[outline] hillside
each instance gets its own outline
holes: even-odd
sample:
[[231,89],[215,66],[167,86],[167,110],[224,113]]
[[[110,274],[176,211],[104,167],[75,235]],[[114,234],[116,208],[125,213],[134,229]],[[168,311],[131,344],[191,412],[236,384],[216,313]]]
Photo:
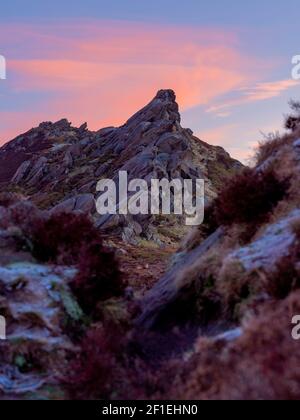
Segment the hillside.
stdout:
[[295,324],[294,317],[300,314],[300,275],[299,271],[300,219],[300,197],[299,192],[300,170],[300,134],[299,125],[294,125],[290,133],[282,136],[273,137],[261,144],[257,152],[255,167],[245,169],[238,175],[233,177],[207,209],[206,219],[203,225],[193,230],[184,240],[171,268],[144,297],[141,303],[142,311],[136,321],[139,328],[168,331],[176,325],[183,330],[187,328],[190,336],[196,327],[198,335],[185,363],[179,357],[169,365],[174,371],[174,382],[170,389],[165,388],[166,395],[175,399],[300,399],[300,378],[298,368],[299,344],[292,334]]
[[[51,161],[58,151],[63,156],[79,143],[55,145],[37,150],[34,140],[29,141],[25,171],[18,168],[12,182],[3,180],[3,188],[9,190],[0,194],[0,312],[7,319],[7,341],[0,341],[0,395],[11,398],[82,399],[163,399],[169,400],[236,399],[300,399],[299,345],[294,332],[293,318],[300,314],[300,209],[300,127],[296,124],[284,135],[270,138],[258,147],[254,167],[241,169],[226,180],[222,188],[213,190],[207,204],[204,223],[190,231],[176,248],[177,238],[171,245],[161,244],[154,240],[145,241],[142,231],[137,242],[126,241],[114,230],[100,230],[92,209],[81,207],[79,212],[69,208],[65,201],[79,196],[75,186],[57,209],[56,202],[39,209],[31,200],[36,201],[42,196],[59,166],[57,160]],[[204,158],[206,164],[209,156],[216,166],[221,156],[235,168],[240,166],[223,151],[204,144],[181,128],[173,94],[167,90],[159,95],[123,127],[89,135],[113,137],[102,142],[101,150],[114,149],[113,132],[125,132],[140,119],[152,119],[150,111],[159,108],[159,125],[172,121],[173,128],[158,139],[186,140],[187,147],[172,149],[168,158],[184,152],[185,160],[178,159],[177,168],[183,169],[184,162],[200,158],[193,150],[194,141],[208,151]],[[134,173],[148,145],[136,154],[129,147],[111,161],[107,173],[129,166]],[[56,124],[43,124],[41,130],[59,133],[73,131],[79,137],[87,134],[86,126],[74,130],[66,120]],[[26,135],[2,148],[2,156],[25,141]],[[79,154],[71,165],[87,162],[88,152]],[[69,185],[66,180],[70,172],[60,173],[60,184]],[[151,146],[156,143],[148,132],[145,137]],[[37,173],[35,164],[38,160],[45,162]],[[145,165],[145,177],[151,166]]]

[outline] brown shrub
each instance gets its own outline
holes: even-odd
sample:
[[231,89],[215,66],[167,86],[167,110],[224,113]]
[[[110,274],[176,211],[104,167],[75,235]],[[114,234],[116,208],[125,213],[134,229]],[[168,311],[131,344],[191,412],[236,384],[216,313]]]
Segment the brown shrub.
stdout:
[[274,208],[286,195],[290,184],[288,180],[279,180],[275,172],[271,169],[264,172],[258,172],[254,169],[246,168],[243,172],[233,177],[227,186],[223,189],[216,201],[215,212],[217,222],[222,225],[232,225],[236,223],[240,224],[244,223],[249,224],[254,223],[257,227],[268,219],[269,214]]
[[52,215],[46,219],[37,219],[32,227],[31,232],[33,247],[33,254],[39,261],[46,262],[50,262],[62,264],[76,264],[80,255],[80,251],[82,246],[94,240],[100,240],[99,234],[91,221],[83,214],[60,213]]
[[62,382],[66,385],[70,398],[78,400],[83,399],[107,399],[111,394],[113,390],[113,385],[116,380],[118,372],[118,364],[122,346],[122,341],[120,335],[117,331],[110,329],[105,329],[103,327],[90,330],[82,340],[80,351],[70,363],[66,376],[62,378]]
[[250,276],[248,276],[239,260],[230,259],[225,261],[220,271],[219,278],[217,284],[217,289],[222,299],[223,305],[223,312],[233,319],[238,316],[238,309],[241,304],[252,296],[254,291],[254,284],[250,280]]
[[293,112],[293,114],[286,117],[285,124],[285,128],[292,131],[296,131],[299,127],[300,123],[300,102],[291,100],[290,103],[290,107]]
[[293,255],[284,257],[277,263],[275,272],[267,276],[267,281],[264,286],[267,293],[271,296],[277,299],[284,299],[293,291],[300,288],[300,275],[299,271],[296,266],[296,262]]
[[[79,352],[62,370],[63,374],[60,379],[63,386],[66,388],[69,398],[73,400],[97,400],[101,399],[122,400],[132,400],[154,398],[162,386],[160,372],[156,372],[144,361],[138,355],[136,339],[126,330],[118,328],[113,324],[100,325],[91,328],[81,342]],[[139,331],[135,333],[143,343],[151,338],[149,333]]]
[[300,348],[299,343],[291,338],[292,325],[291,321],[293,316],[300,313],[300,293],[296,292],[283,301],[270,303],[262,307],[259,316],[249,322],[240,338],[232,342],[227,342],[223,340],[200,339],[196,346],[197,354],[190,358],[187,363],[178,362],[176,368],[177,374],[170,388],[163,397],[167,398],[188,400],[203,399],[232,399],[237,400],[276,399],[298,400],[300,396],[300,372],[299,368]]
[[78,273],[70,285],[73,292],[82,308],[87,314],[91,314],[95,309],[98,302],[112,297],[121,295],[125,287],[114,252],[103,246],[102,240],[99,232],[94,226],[91,220],[85,215],[69,213],[56,214],[44,219],[37,219],[33,225],[31,231],[31,239],[33,246],[32,253],[39,261],[70,265],[76,265],[78,269]]
[[87,314],[91,313],[94,309],[99,301],[103,301],[112,297],[121,296],[125,288],[125,283],[122,278],[114,253],[110,250],[104,247],[101,242],[95,240],[90,243],[83,245],[80,250],[80,254],[78,258],[78,273],[71,284],[71,288],[77,299],[80,305]]
[[275,153],[279,150],[286,144],[288,144],[289,140],[289,136],[281,136],[277,133],[275,134],[269,134],[263,141],[259,142],[259,144],[256,150],[254,160],[257,165],[261,165],[264,162],[270,157],[275,155]]
[[280,261],[278,261],[276,265],[275,270],[271,273],[266,274],[266,281],[264,285],[266,291],[273,297],[277,299],[283,299],[287,297],[291,292],[296,290],[300,288],[300,268],[299,264],[300,260],[300,233],[299,220],[297,219],[293,221],[292,226],[294,232],[296,236],[296,238],[292,246],[290,247],[288,255],[282,257]]

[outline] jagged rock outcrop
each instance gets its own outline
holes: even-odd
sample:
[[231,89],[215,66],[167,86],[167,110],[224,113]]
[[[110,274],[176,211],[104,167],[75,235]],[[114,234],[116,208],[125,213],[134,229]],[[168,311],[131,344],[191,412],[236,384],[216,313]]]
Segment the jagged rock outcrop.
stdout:
[[[146,293],[141,302],[142,312],[136,320],[138,326],[151,329],[170,321],[170,317],[174,316],[174,306],[178,314],[181,310],[180,302],[184,300],[191,303],[185,306],[185,310],[189,311],[195,302],[198,306],[204,295],[207,307],[214,308],[212,317],[222,318],[226,310],[234,312],[234,317],[243,317],[247,312],[247,308],[279,297],[285,297],[294,289],[299,287],[299,265],[300,215],[299,182],[300,176],[299,153],[299,131],[298,131],[261,146],[258,165],[253,170],[252,184],[265,178],[265,192],[261,195],[255,184],[242,185],[244,200],[254,200],[252,212],[257,213],[249,218],[233,220],[229,224],[218,225],[216,231],[203,237],[203,226],[194,229],[194,233],[188,237],[177,255],[173,258],[174,263],[170,270]],[[276,193],[270,184],[279,178],[285,187],[285,192],[262,218],[260,212],[273,198]],[[210,213],[214,211],[216,206],[227,206],[239,216],[239,210],[234,203],[226,203],[216,200],[213,204]],[[231,188],[231,200],[239,199]],[[186,314],[181,313],[182,318],[186,318]],[[194,314],[189,314],[192,319]]]
[[82,194],[68,199],[58,204],[54,207],[51,210],[52,213],[57,212],[67,212],[80,211],[86,213],[90,213],[94,211],[95,209],[95,202],[93,194]]
[[[159,240],[160,233],[154,218],[144,217],[124,217],[98,217],[93,206],[89,200],[82,207],[75,204],[82,194],[86,194],[96,196],[96,184],[99,179],[108,178],[113,179],[118,183],[118,171],[128,171],[129,181],[134,178],[142,178],[149,182],[151,178],[205,179],[207,201],[215,197],[219,187],[223,184],[225,177],[233,173],[241,167],[240,163],[232,158],[221,148],[208,145],[194,136],[191,130],[182,128],[179,110],[174,91],[163,90],[158,92],[154,99],[119,128],[110,127],[94,132],[88,131],[86,123],[79,128],[74,128],[66,119],[55,123],[44,123],[12,141],[0,149],[0,182],[4,183],[4,188],[16,189],[28,196],[40,207],[49,209],[55,206],[64,209],[74,208],[94,214],[98,224],[102,229],[111,228],[134,239],[138,230],[145,238],[150,236]],[[178,231],[178,220],[168,220],[165,227],[175,227]],[[184,227],[179,237],[185,233]]]
[[284,217],[266,227],[266,228],[258,238],[245,247],[241,247],[229,254],[228,258],[235,259],[241,262],[245,270],[249,271],[257,269],[264,269],[270,272],[275,267],[277,262],[285,256],[289,256],[290,248],[296,240],[296,236],[293,230],[293,223],[300,220],[300,209],[295,209]]

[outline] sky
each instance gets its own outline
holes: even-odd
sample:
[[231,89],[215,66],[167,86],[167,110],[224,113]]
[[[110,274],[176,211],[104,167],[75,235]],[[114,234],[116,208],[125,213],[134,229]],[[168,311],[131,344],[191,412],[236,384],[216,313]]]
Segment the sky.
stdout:
[[235,0],[184,0],[151,0],[151,2],[131,0],[91,0],[79,1],[53,0],[49,3],[31,0],[11,0],[0,5],[0,55],[5,56],[7,79],[0,81],[0,145],[44,121],[54,121],[67,117],[76,127],[86,121],[92,130],[123,124],[131,115],[151,100],[159,89],[175,89],[181,112],[183,125],[192,129],[197,136],[210,143],[223,146],[232,156],[246,162],[263,133],[283,131],[283,119],[288,110],[289,99],[300,99],[300,83],[291,78],[292,56],[300,55],[299,32],[299,0],[254,0],[248,4]]

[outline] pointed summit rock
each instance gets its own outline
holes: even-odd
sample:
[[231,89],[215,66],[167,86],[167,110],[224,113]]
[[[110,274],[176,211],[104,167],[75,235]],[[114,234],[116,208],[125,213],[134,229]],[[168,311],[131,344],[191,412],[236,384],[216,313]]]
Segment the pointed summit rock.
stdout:
[[181,118],[179,112],[179,107],[176,101],[176,96],[174,90],[160,90],[152,101],[128,120],[126,125],[128,126],[138,124],[142,121],[153,123],[159,121],[169,121],[172,123],[176,124],[176,123],[180,124]]
[[227,177],[242,166],[239,162],[231,158],[225,150],[219,147],[211,146],[195,137],[192,131],[181,126],[181,119],[175,93],[171,90],[160,90],[149,104],[135,114],[120,128],[108,127],[95,132],[88,131],[86,123],[79,128],[72,127],[71,123],[64,119],[55,123],[47,122],[18,137],[0,149],[0,181],[4,187],[16,188],[31,198],[33,202],[43,209],[67,208],[70,202],[85,203],[83,207],[77,206],[75,210],[92,212],[99,227],[103,229],[112,229],[129,241],[141,235],[149,239],[164,241],[166,235],[181,237],[184,233],[184,223],[172,220],[162,226],[155,218],[146,216],[126,217],[117,215],[101,217],[95,213],[95,206],[86,205],[85,197],[96,196],[96,185],[99,180],[105,178],[113,179],[118,185],[119,171],[127,171],[129,181],[136,178],[146,180],[149,184],[152,178],[185,179],[195,179],[200,178],[206,180],[206,200],[215,197],[219,188]]

